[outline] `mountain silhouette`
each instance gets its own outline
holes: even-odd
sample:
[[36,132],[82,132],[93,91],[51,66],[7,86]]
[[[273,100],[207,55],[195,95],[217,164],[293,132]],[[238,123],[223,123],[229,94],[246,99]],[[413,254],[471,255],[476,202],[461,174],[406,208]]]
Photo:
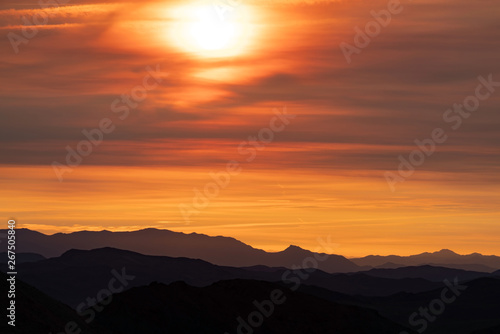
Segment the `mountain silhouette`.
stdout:
[[393,262],[388,262],[381,265],[375,266],[375,268],[386,269],[394,269],[402,267],[404,267],[405,266],[401,264],[391,263]]
[[[1,333],[34,334],[61,333],[71,324],[71,331],[84,333],[101,334],[176,333],[174,334],[213,333],[250,333],[250,331],[238,332],[238,326],[247,326],[254,334],[300,334],[305,333],[326,334],[373,333],[387,334],[398,333],[406,328],[382,317],[373,310],[335,303],[299,292],[295,292],[279,284],[252,280],[238,280],[220,281],[204,288],[193,287],[183,282],[175,282],[168,285],[154,282],[146,286],[136,287],[121,293],[114,294],[109,303],[96,310],[90,320],[87,308],[78,315],[74,310],[39,291],[17,278],[16,283],[16,297],[17,315],[15,332],[4,320],[0,325]],[[256,324],[248,316],[256,311],[261,312],[263,320],[254,328],[249,324]],[[271,293],[277,290],[281,291],[279,304],[270,303]],[[1,288],[7,292],[7,275],[0,271]],[[241,325],[240,316],[245,325]],[[417,333],[407,330],[412,334]]]
[[451,277],[457,277],[461,281],[474,279],[482,277],[490,276],[490,274],[482,272],[467,271],[458,269],[431,266],[429,265],[425,265],[421,266],[415,266],[392,269],[373,269],[361,273],[371,276],[396,279],[407,278],[422,278],[430,281],[441,282],[445,279],[449,279]]
[[[473,280],[459,283],[466,287],[455,300],[446,305],[442,313],[435,316],[435,320],[427,322],[428,328],[424,331],[429,334],[438,333],[470,334],[475,331],[500,326],[500,304],[498,300],[500,296],[500,278],[484,277]],[[430,309],[432,301],[441,299],[443,290],[447,286],[443,284],[440,288],[415,294],[401,293],[386,297],[363,298],[366,304],[359,304],[368,307],[372,307],[385,317],[403,325],[408,325],[408,319],[411,314],[419,311],[422,306]],[[454,278],[450,277],[448,281],[454,285]],[[448,296],[453,294],[448,290]],[[413,327],[416,331],[419,327]]]
[[[29,262],[34,262],[46,259],[45,257],[39,254],[33,253],[16,253],[15,256],[16,262],[17,264]],[[8,261],[8,254],[7,252],[3,252],[1,253],[0,254],[0,263],[7,263]]]
[[[269,252],[249,246],[233,238],[220,236],[213,237],[195,233],[188,234],[151,228],[131,232],[89,231],[72,232],[68,234],[60,233],[49,235],[27,229],[17,229],[18,247],[18,252],[36,253],[46,257],[52,257],[59,256],[70,249],[80,249],[87,250],[106,247],[125,249],[149,255],[161,255],[173,257],[184,257],[204,260],[217,265],[237,267],[246,267],[262,265],[270,267],[302,267],[304,259],[315,255],[319,258],[323,253],[318,254],[292,245],[280,252]],[[373,268],[392,268],[427,265],[490,273],[500,269],[500,256],[487,256],[476,253],[465,255],[460,255],[450,250],[444,249],[438,252],[421,254],[403,257],[394,255],[386,256],[371,255],[361,258],[348,259],[340,255],[330,254],[326,260],[318,262],[318,268],[329,273],[345,273],[363,271]]]
[[[431,302],[442,297],[443,279],[453,282],[456,276],[466,288],[425,330],[425,334],[492,334],[500,325],[500,270],[491,274],[424,265],[392,269],[373,269],[365,272],[347,273],[329,273],[319,270],[299,271],[308,277],[298,280],[301,284],[294,287],[299,272],[280,267],[270,267],[261,265],[242,268],[215,265],[199,259],[144,255],[136,252],[106,247],[92,250],[70,250],[58,257],[23,263],[17,279],[17,294],[20,327],[18,333],[61,333],[68,321],[74,320],[84,333],[100,334],[157,333],[237,333],[239,317],[243,319],[255,310],[253,302],[268,299],[270,292],[278,288],[286,292],[287,303],[275,307],[277,311],[259,326],[250,329],[256,334],[309,333],[398,333],[411,326],[408,321],[409,316],[423,307],[429,307]],[[95,321],[87,325],[82,316],[66,305],[76,308],[90,297],[96,297],[104,289],[109,288],[110,282],[117,275],[127,276],[128,283],[112,297],[112,302],[101,312],[95,313]],[[2,287],[7,291],[6,276],[2,274]],[[4,322],[1,332],[10,333]],[[297,246],[292,251],[302,251]]]
[[[59,333],[63,331],[68,322],[74,321],[77,327],[85,333],[105,334],[109,332],[98,329],[94,327],[89,327],[85,322],[73,309],[50,297],[40,291],[17,278],[15,283],[16,289],[15,295],[16,315],[15,328],[7,324],[7,318],[3,319],[0,324],[0,333],[37,334]],[[0,271],[0,285],[1,291],[7,293],[9,290],[7,278],[11,277]],[[3,298],[4,302],[2,303],[4,306],[8,298]]]
[[480,330],[472,332],[471,334],[496,334],[500,333],[500,325],[498,326],[497,326]]
[[[203,288],[189,286],[183,282],[176,282],[169,285],[157,283],[131,289],[115,296],[112,302],[101,312],[96,315],[96,324],[112,328],[118,333],[167,333],[184,334],[203,333],[207,334],[240,333],[269,334],[302,334],[306,333],[323,334],[349,334],[398,333],[405,328],[379,316],[375,311],[353,306],[342,305],[298,292],[294,292],[275,283],[250,280],[230,280],[218,282]],[[270,302],[272,291],[282,291],[279,305]],[[255,316],[248,320],[251,313]]]
[[[243,267],[262,265],[273,267],[281,267],[302,266],[304,259],[317,254],[296,246],[291,246],[281,252],[269,252],[251,247],[233,238],[219,236],[215,237],[194,233],[188,234],[150,228],[132,232],[88,231],[75,232],[67,234],[60,233],[49,235],[27,229],[20,229],[16,231],[19,252],[32,252],[40,254],[46,257],[56,257],[71,249],[78,249],[87,250],[106,247],[125,249],[149,255],[161,255],[173,257],[185,257],[195,259],[202,259],[211,263],[224,266]],[[358,266],[342,256],[330,254],[327,259],[318,262],[319,269],[328,272],[351,272],[369,269]],[[323,252],[316,256],[324,256]]]
[[[399,293],[389,296],[380,297],[352,296],[336,293],[316,286],[304,285],[297,291],[309,294],[328,301],[338,303],[376,310],[380,315],[404,326],[409,326],[413,329],[428,334],[499,334],[497,330],[500,326],[500,304],[498,300],[500,293],[500,279],[491,278],[479,278],[474,280],[458,283],[466,287],[465,290],[460,290],[460,294],[448,304],[444,303],[446,308],[434,315],[430,310],[438,304],[442,297],[443,289],[448,287],[444,282],[440,288],[418,293]],[[429,313],[432,321],[427,321],[425,330],[423,326],[424,315],[417,315],[425,307]],[[414,321],[419,323],[414,326],[409,323],[410,316],[416,313]],[[450,290],[446,290],[445,297],[450,298],[455,294]],[[448,281],[454,286],[454,278],[450,277]]]
[[491,255],[490,256],[482,255],[478,253],[474,253],[466,255],[460,255],[450,250],[444,249],[438,252],[430,253],[426,252],[421,254],[408,256],[395,256],[397,255],[384,256],[372,255],[360,258],[352,258],[349,260],[360,266],[369,266],[374,267],[383,266],[388,263],[399,264],[402,266],[414,266],[429,265],[453,268],[466,270],[490,272],[500,269],[500,257]]
[[123,269],[127,275],[136,277],[127,284],[126,288],[150,284],[153,280],[167,284],[177,281],[182,281],[194,286],[206,286],[221,280],[238,279],[250,279],[266,281],[284,281],[290,286],[296,285],[297,280],[301,283],[314,285],[338,292],[352,295],[383,296],[389,295],[399,292],[419,292],[434,289],[442,284],[419,278],[412,278],[394,279],[370,276],[361,273],[347,274],[331,274],[318,270],[308,273],[302,270],[302,275],[308,275],[306,279],[298,279],[298,273],[284,268],[272,268],[254,267],[247,269],[214,265],[202,260],[145,255],[129,251],[110,248],[103,248],[94,250],[70,250],[59,257],[28,263],[24,263],[18,276],[26,282],[31,284],[52,297],[69,305],[75,307],[89,296],[95,295],[98,291],[107,286],[110,280],[114,277],[113,271],[121,273]]

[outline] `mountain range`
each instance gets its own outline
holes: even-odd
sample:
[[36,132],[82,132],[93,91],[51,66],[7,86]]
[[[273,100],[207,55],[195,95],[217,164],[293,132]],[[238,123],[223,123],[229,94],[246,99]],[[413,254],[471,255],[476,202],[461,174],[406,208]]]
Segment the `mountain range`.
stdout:
[[478,253],[474,253],[466,255],[460,255],[448,249],[444,249],[439,251],[431,253],[427,252],[421,254],[408,256],[399,256],[395,255],[385,256],[372,255],[360,258],[351,258],[350,261],[360,266],[368,266],[382,268],[393,268],[407,266],[433,265],[468,270],[491,272],[500,269],[500,257],[492,255],[483,255]]
[[[220,266],[245,267],[261,265],[272,267],[302,267],[304,259],[311,257],[325,258],[324,253],[316,253],[292,245],[280,252],[267,252],[263,250],[254,248],[233,238],[220,236],[213,237],[195,233],[188,234],[151,228],[131,232],[85,231],[48,235],[27,229],[20,229],[16,230],[18,252],[39,254],[44,257],[56,257],[71,249],[87,250],[106,247],[110,247],[129,250],[144,254],[201,259]],[[348,259],[342,255],[331,254],[323,261],[317,261],[318,269],[330,273],[344,273],[364,271],[374,268],[398,268],[408,266],[429,265],[490,273],[500,269],[500,256],[487,256],[476,253],[467,255],[459,255],[447,249],[432,253],[426,253],[405,257],[392,255],[388,256],[377,256],[373,255],[361,258]]]
[[[309,276],[296,285],[297,280],[283,280],[283,273],[294,273],[287,269],[262,266],[239,268],[212,265],[204,260],[147,255],[107,247],[93,250],[70,250],[59,257],[23,263],[17,278],[19,321],[22,325],[18,333],[60,333],[66,321],[74,321],[83,332],[96,334],[175,333],[236,333],[242,318],[248,326],[250,314],[255,311],[255,302],[261,303],[270,298],[271,292],[277,289],[283,291],[287,302],[273,307],[274,311],[261,325],[251,329],[255,334],[308,333],[320,334],[341,333],[416,333],[408,321],[409,316],[438,298],[442,298],[443,278],[452,282],[456,279],[466,288],[435,321],[429,322],[427,334],[491,334],[500,324],[500,302],[500,271],[491,274],[439,267],[425,266],[390,269],[374,269],[361,273],[327,273],[320,270],[299,270]],[[125,288],[115,292],[109,302],[99,301],[100,292],[110,287],[110,279],[125,276]],[[102,312],[93,312],[93,321],[89,324],[82,320],[94,306],[88,302],[90,296],[101,306]],[[7,290],[5,275],[1,273],[2,286]]]
[[[456,334],[497,334],[500,327],[500,274],[498,257],[478,254],[460,255],[448,250],[409,256],[371,256],[349,259],[340,255],[315,253],[293,245],[280,252],[267,252],[252,247],[232,238],[180,233],[166,230],[147,229],[133,232],[86,231],[64,234],[48,235],[20,228],[16,233],[18,274],[16,284],[16,301],[19,313],[16,334],[62,333],[69,322],[83,333],[102,334],[171,333],[267,334],[296,333],[331,334],[397,333]],[[444,295],[451,293],[450,283],[464,288],[434,319],[411,318],[423,309],[435,309]],[[271,306],[266,300],[278,289],[286,302]],[[318,269],[307,268],[305,259],[316,259]],[[0,272],[1,286],[7,290],[5,274]],[[7,272],[7,264],[0,260],[0,270]],[[10,333],[4,322],[0,327],[1,332]],[[262,313],[262,322],[257,314],[256,310]],[[91,321],[84,320],[92,313]]]
[[[74,333],[109,334],[137,334],[141,333],[156,334],[172,333],[177,334],[191,334],[195,333],[216,334],[250,333],[259,334],[280,333],[295,334],[311,333],[320,334],[387,334],[398,333],[404,330],[411,334],[417,333],[381,316],[375,310],[349,305],[345,305],[314,296],[294,291],[275,283],[252,280],[236,280],[220,281],[206,287],[194,287],[182,282],[175,282],[168,285],[156,282],[114,294],[109,303],[98,308],[89,308],[79,314],[72,309],[48,296],[20,280],[16,280],[20,292],[16,298],[19,314],[17,320],[15,334],[28,334],[68,333],[67,328]],[[0,286],[3,290],[8,288],[5,274],[0,271]],[[11,333],[12,329],[2,320],[0,327],[1,333]],[[279,298],[270,299],[271,294],[276,291],[280,291]],[[91,309],[94,310],[90,319],[88,315]]]
[[[283,281],[293,287],[297,281],[318,286],[333,291],[351,295],[385,296],[400,292],[417,292],[426,291],[442,285],[419,277],[404,278],[378,277],[361,273],[339,273],[333,274],[318,270],[309,273],[305,270],[293,271],[283,268],[258,267],[242,268],[215,265],[199,259],[177,258],[145,255],[130,251],[111,248],[102,248],[93,250],[71,250],[58,257],[22,264],[22,270],[19,270],[18,277],[52,297],[74,307],[81,303],[86,297],[94,295],[101,289],[107,286],[110,280],[118,274],[124,273],[135,278],[128,282],[126,289],[150,284],[155,281],[167,284],[178,281],[183,281],[190,285],[200,287],[207,286],[221,280],[240,279],[249,279],[273,282]],[[6,265],[2,264],[0,268],[6,272]]]

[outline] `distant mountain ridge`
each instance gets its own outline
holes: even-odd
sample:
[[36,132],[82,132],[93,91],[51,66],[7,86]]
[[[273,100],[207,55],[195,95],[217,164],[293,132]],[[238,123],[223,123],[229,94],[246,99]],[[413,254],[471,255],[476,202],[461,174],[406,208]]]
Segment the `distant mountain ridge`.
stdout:
[[477,272],[451,268],[447,268],[427,265],[415,266],[387,269],[377,268],[362,272],[361,273],[371,276],[395,279],[408,278],[422,278],[431,281],[438,282],[442,282],[446,279],[457,277],[460,281],[471,280],[491,275],[483,272]]
[[443,249],[432,253],[427,252],[420,254],[408,256],[400,256],[394,255],[384,256],[372,255],[360,258],[350,258],[349,260],[360,266],[365,266],[378,267],[389,266],[393,268],[398,265],[405,266],[411,266],[432,265],[460,269],[481,271],[488,272],[492,272],[500,269],[500,257],[492,255],[483,255],[478,253],[474,253],[466,255],[461,255],[447,249]]
[[[60,233],[49,235],[27,229],[18,229],[16,233],[18,241],[18,252],[28,252],[37,253],[47,257],[56,257],[71,249],[87,250],[108,247],[131,250],[142,254],[175,257],[184,257],[194,259],[202,259],[216,265],[238,267],[246,267],[258,265],[263,265],[271,267],[284,267],[301,266],[305,258],[325,255],[322,253],[318,254],[292,245],[280,252],[267,252],[263,250],[254,248],[233,238],[218,236],[214,237],[194,233],[188,234],[166,230],[146,229],[131,232],[89,231],[74,232],[67,234]],[[327,272],[352,272],[369,269],[368,267],[361,267],[357,265],[340,255],[330,254],[324,261],[318,261],[318,268]]]
[[[150,228],[131,232],[85,231],[75,232],[67,234],[61,233],[50,235],[27,229],[17,229],[17,252],[36,253],[46,257],[52,257],[59,256],[68,250],[73,248],[85,250],[107,247],[129,250],[143,254],[201,259],[217,265],[236,267],[247,267],[263,265],[270,267],[283,267],[290,268],[294,266],[301,267],[304,259],[310,257],[319,257],[325,255],[312,252],[293,245],[280,252],[267,252],[263,250],[254,248],[231,237],[215,236],[193,233],[189,234]],[[425,253],[409,256],[398,256],[394,255],[386,256],[371,255],[365,257],[348,259],[341,255],[331,254],[325,261],[318,261],[318,268],[329,273],[343,273],[364,271],[374,268],[393,268],[428,265],[473,271],[490,273],[500,269],[500,257],[492,255],[487,256],[476,253],[465,255],[460,255],[452,251],[444,249],[433,253]]]

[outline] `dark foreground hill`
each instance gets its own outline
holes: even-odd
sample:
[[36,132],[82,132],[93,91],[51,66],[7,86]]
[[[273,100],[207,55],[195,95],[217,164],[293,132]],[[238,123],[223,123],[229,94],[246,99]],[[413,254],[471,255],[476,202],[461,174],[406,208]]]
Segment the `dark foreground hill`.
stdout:
[[472,332],[471,334],[496,334],[500,333],[500,325],[497,326],[485,329]]
[[304,285],[298,290],[332,302],[359,306],[376,310],[383,316],[395,322],[426,334],[499,334],[500,322],[500,278],[479,278],[471,281],[455,284],[454,278],[448,278],[449,284],[444,284],[439,289],[418,293],[399,293],[391,296],[379,297],[347,296],[329,291],[315,286]]
[[[16,325],[15,330],[2,321],[0,325],[1,334],[29,334],[66,333],[99,334],[165,334],[192,334],[196,333],[213,334],[233,333],[278,334],[301,334],[305,333],[326,334],[387,334],[398,333],[405,328],[379,316],[375,311],[357,307],[341,305],[290,290],[274,283],[249,280],[222,281],[203,288],[192,287],[181,281],[167,285],[156,283],[115,294],[104,303],[99,303],[88,309],[82,309],[80,315],[67,306],[51,298],[34,288],[17,279],[16,286]],[[7,276],[0,272],[0,289],[7,291]]]
[[231,280],[218,282],[210,286],[201,288],[190,286],[182,282],[173,283],[168,286],[160,283],[153,283],[148,286],[131,289],[114,297],[112,302],[101,312],[96,315],[96,324],[112,328],[116,333],[129,334],[142,333],[155,334],[166,333],[185,334],[202,333],[206,334],[243,333],[266,334],[302,334],[306,333],[323,334],[394,334],[404,330],[404,326],[399,326],[380,316],[374,311],[352,306],[342,305],[290,290],[274,283],[248,280]]
[[[471,281],[460,283],[459,293],[455,294],[450,287],[444,284],[440,289],[414,294],[401,293],[385,298],[373,298],[372,302],[381,314],[399,323],[408,324],[408,318],[415,312],[420,313],[420,307],[428,309],[433,321],[427,321],[426,333],[447,334],[447,333],[468,334],[474,331],[500,325],[500,279],[494,278],[479,278]],[[414,318],[417,323],[412,329],[418,330],[424,327],[424,316],[420,315]],[[449,278],[450,285],[455,286],[453,278]],[[452,301],[448,303],[444,301],[444,297]],[[445,305],[440,313],[439,305]],[[432,309],[437,310],[439,314],[434,314]],[[447,288],[447,292],[442,291]]]
[[107,332],[95,327],[89,327],[82,318],[78,316],[75,310],[57,301],[41,292],[37,289],[17,279],[15,283],[15,302],[16,308],[15,317],[15,328],[7,324],[6,311],[7,306],[6,302],[11,302],[7,297],[10,285],[7,279],[9,276],[0,271],[0,289],[5,296],[2,296],[2,320],[0,323],[0,333],[5,334],[38,334],[59,333],[64,330],[68,323],[75,322],[69,325],[79,328],[85,333],[106,334]]
[[[40,261],[45,259],[45,257],[39,254],[33,253],[16,253],[16,263],[19,264],[23,263]],[[0,263],[7,263],[9,259],[8,258],[8,253],[6,252],[1,252],[0,255]]]
[[[232,327],[224,330],[230,334],[237,333],[239,313],[244,320],[252,310],[254,300],[260,302],[270,296],[267,287],[277,287],[302,301],[281,315],[277,312],[276,325],[270,322],[268,332],[263,325],[260,333],[295,333],[288,324],[300,329],[299,333],[364,333],[365,328],[356,322],[386,326],[379,317],[371,318],[367,315],[379,314],[394,323],[417,330],[424,328],[423,316],[418,314],[421,308],[439,308],[440,300],[453,299],[450,303],[446,302],[446,308],[425,324],[425,334],[470,334],[474,331],[483,334],[493,332],[500,323],[500,277],[490,276],[456,283],[465,287],[455,299],[450,287],[442,282],[432,282],[418,277],[423,275],[430,279],[440,279],[444,273],[452,275],[478,275],[480,274],[440,268],[421,267],[396,269],[396,271],[374,271],[386,276],[403,278],[374,277],[360,273],[350,274],[329,274],[319,270],[294,272],[283,268],[255,267],[245,269],[217,266],[201,260],[146,255],[110,248],[87,251],[71,250],[61,257],[21,264],[18,276],[18,323],[24,322],[20,333],[38,333],[38,328],[43,328],[43,333],[61,333],[68,322],[73,321],[83,329],[91,325],[84,333],[101,334],[107,330],[119,334],[135,333],[127,330],[115,331],[114,326],[119,326],[120,313],[93,312],[99,321],[87,325],[81,321],[92,313],[92,298],[111,302],[97,307],[105,309],[113,305],[122,307],[121,312],[125,315],[124,322],[133,328],[135,321],[141,329],[144,317],[152,325],[163,324],[166,311],[175,316],[171,326],[194,329],[196,324],[208,330],[191,333],[211,333],[209,330],[219,331],[226,322]],[[343,316],[334,323],[328,322],[316,307],[325,303],[334,305],[331,311]],[[54,299],[67,303],[85,314],[83,318],[67,307]],[[22,283],[21,278],[43,291],[44,293]],[[7,291],[6,278],[1,276],[3,290]],[[290,290],[298,282],[301,287],[295,292]],[[4,322],[1,333],[10,333]],[[164,294],[169,300],[151,298]],[[455,277],[449,276],[448,281],[454,284]],[[114,295],[108,300],[109,291],[114,291]],[[130,305],[129,297],[138,305]],[[416,313],[412,324],[408,319]],[[337,331],[329,332],[331,324]],[[115,303],[124,297],[123,303]],[[249,329],[241,333],[251,333]]]

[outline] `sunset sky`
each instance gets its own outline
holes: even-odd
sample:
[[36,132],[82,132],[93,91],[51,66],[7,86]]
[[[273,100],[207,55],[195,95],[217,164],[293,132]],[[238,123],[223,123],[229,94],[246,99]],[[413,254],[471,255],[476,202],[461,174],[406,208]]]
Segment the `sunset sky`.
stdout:
[[[292,244],[311,249],[318,248],[317,238],[330,235],[336,246],[335,253],[351,256],[395,254],[405,255],[448,248],[459,253],[500,254],[500,86],[455,130],[443,118],[444,112],[476,92],[480,76],[500,82],[500,8],[497,0],[423,0],[401,1],[401,11],[348,63],[340,47],[341,43],[354,44],[355,28],[374,20],[372,13],[387,9],[388,1],[373,0],[331,1],[235,1],[232,8],[216,7],[217,1],[98,1],[65,0],[62,7],[41,9],[37,1],[20,0],[0,3],[0,64],[1,212],[5,220],[15,216],[19,226],[50,234],[83,230],[133,230],[150,227],[233,237],[258,248],[276,252]],[[405,182],[398,183],[392,192],[384,176],[387,170],[397,174],[400,154],[406,158],[416,147],[413,141],[428,139],[435,128],[442,128],[448,137]],[[67,145],[75,150],[79,142],[86,139],[82,131],[95,129],[107,117],[114,127],[81,163],[58,179],[52,163],[66,164]],[[222,173],[230,161],[238,161],[240,169],[206,206],[185,219],[179,206],[192,206],[195,192],[213,181],[209,173]],[[249,151],[249,137],[256,137],[283,111],[290,115],[279,132],[273,132],[273,140]],[[147,77],[150,88],[141,102],[130,102],[129,113],[116,112],[123,95],[143,87]],[[37,21],[35,34],[23,24]]]

